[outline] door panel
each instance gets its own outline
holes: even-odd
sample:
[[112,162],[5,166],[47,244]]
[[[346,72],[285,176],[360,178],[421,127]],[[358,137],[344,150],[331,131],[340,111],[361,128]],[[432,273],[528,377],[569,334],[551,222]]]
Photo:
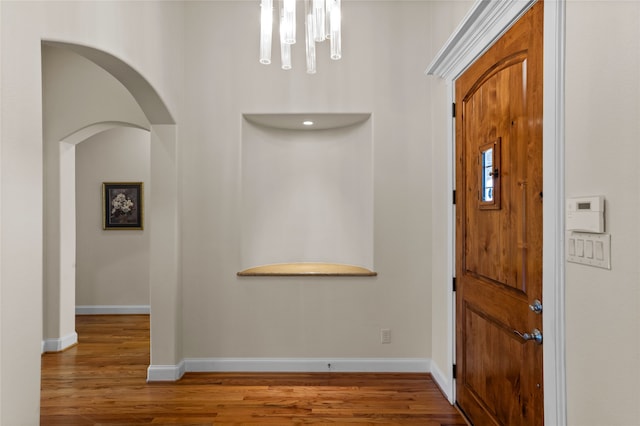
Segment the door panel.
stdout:
[[456,177],[458,198],[456,205],[456,274],[458,285],[456,296],[456,324],[457,403],[475,425],[541,425],[543,421],[542,346],[533,341],[527,341],[521,336],[535,329],[542,330],[542,316],[528,309],[535,299],[542,299],[542,3],[538,2],[456,81],[456,103],[460,112],[456,118]]
[[[468,374],[466,378],[466,382],[473,398],[496,418],[503,419],[503,423],[507,425],[520,424],[520,402],[517,397],[520,390],[520,363],[524,356],[523,346],[511,330],[503,328],[501,321],[486,317],[484,312],[475,310],[473,306],[468,306],[465,326],[469,333],[465,356]],[[486,356],[473,356],[484,352]],[[492,348],[488,353],[485,348]]]
[[[497,68],[484,80],[479,80],[477,90],[471,92],[467,101],[463,102],[463,114],[468,123],[473,123],[473,127],[467,127],[469,144],[465,152],[465,162],[469,168],[465,186],[466,198],[469,202],[466,218],[466,227],[475,231],[465,234],[465,265],[468,272],[510,287],[518,288],[518,264],[513,257],[517,252],[517,237],[512,231],[518,206],[513,205],[518,201],[512,199],[514,187],[520,180],[513,174],[517,172],[513,165],[516,160],[517,150],[512,143],[512,126],[509,117],[516,115],[522,110],[522,61],[515,64],[499,64],[505,68]],[[500,167],[497,171],[498,177],[494,179],[494,194],[500,194],[500,205],[490,210],[483,208],[481,195],[482,167],[480,161],[482,149],[488,143],[500,143]],[[498,93],[510,94],[510,99],[498,97]],[[506,195],[502,201],[502,194]]]

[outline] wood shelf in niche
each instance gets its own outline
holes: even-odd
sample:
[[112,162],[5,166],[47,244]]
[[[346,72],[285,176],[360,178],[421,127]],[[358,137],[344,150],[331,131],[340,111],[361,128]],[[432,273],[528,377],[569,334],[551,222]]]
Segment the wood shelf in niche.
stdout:
[[273,264],[258,266],[241,271],[236,274],[239,276],[377,276],[377,272],[372,271],[366,268],[351,265],[331,263],[284,263],[280,264]]

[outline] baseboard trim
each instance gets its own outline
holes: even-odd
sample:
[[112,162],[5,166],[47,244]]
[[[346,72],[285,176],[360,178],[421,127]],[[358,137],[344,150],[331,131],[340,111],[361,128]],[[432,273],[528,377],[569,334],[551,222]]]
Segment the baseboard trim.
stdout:
[[430,372],[430,359],[405,358],[401,359],[395,358],[391,359],[371,358],[190,358],[184,360],[186,365],[186,371],[193,372],[236,372],[240,371],[257,372]]
[[52,338],[44,339],[41,344],[41,353],[52,352],[58,352],[63,351],[74,345],[78,344],[78,336],[76,332],[74,332],[60,338]]
[[149,365],[147,372],[147,382],[166,381],[177,381],[184,375],[185,371],[185,362],[181,361],[178,365]]
[[445,375],[435,362],[431,361],[431,375],[436,384],[450,403],[454,404],[454,397],[452,385],[453,379],[449,375]]
[[75,313],[78,315],[127,315],[146,314],[150,314],[150,305],[80,305],[75,307]]
[[148,369],[147,381],[160,381],[177,380],[186,372],[372,372],[377,373],[398,372],[411,373],[415,372],[428,373],[431,369],[431,360],[427,358],[187,358],[176,366],[170,365],[151,365]]

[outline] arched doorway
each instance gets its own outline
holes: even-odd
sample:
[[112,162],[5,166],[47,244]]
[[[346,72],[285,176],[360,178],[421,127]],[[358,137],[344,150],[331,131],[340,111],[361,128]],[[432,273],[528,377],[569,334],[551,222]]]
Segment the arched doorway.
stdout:
[[[75,238],[68,238],[71,229],[75,229],[75,214],[64,214],[65,200],[75,196],[69,169],[75,144],[95,134],[117,126],[130,126],[143,128],[150,131],[150,181],[155,183],[145,188],[152,201],[154,191],[162,191],[162,202],[148,204],[145,227],[150,234],[151,246],[162,246],[149,251],[149,280],[150,306],[156,306],[152,320],[152,364],[177,364],[176,356],[180,353],[177,344],[179,302],[176,297],[178,282],[177,159],[175,122],[171,113],[159,95],[143,76],[125,62],[106,52],[91,47],[59,42],[43,42],[43,47],[61,48],[74,53],[90,61],[119,82],[120,87],[130,95],[142,112],[142,117],[130,121],[114,119],[117,114],[101,114],[99,108],[67,130],[67,134],[53,142],[45,139],[44,165],[45,169],[45,272],[44,293],[45,319],[53,322],[55,327],[49,327],[47,339],[42,342],[53,342],[54,350],[61,350],[74,343],[75,305]],[[43,115],[44,134],[48,125],[56,125],[49,122],[45,111]],[[96,98],[91,101],[97,103],[112,98],[108,95],[106,99]],[[159,334],[153,330],[163,330]]]

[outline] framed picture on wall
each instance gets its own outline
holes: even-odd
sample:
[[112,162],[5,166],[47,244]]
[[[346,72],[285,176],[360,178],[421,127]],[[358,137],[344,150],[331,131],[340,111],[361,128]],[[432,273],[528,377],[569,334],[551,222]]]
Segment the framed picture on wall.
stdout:
[[143,182],[103,182],[102,187],[102,194],[103,230],[143,230]]

